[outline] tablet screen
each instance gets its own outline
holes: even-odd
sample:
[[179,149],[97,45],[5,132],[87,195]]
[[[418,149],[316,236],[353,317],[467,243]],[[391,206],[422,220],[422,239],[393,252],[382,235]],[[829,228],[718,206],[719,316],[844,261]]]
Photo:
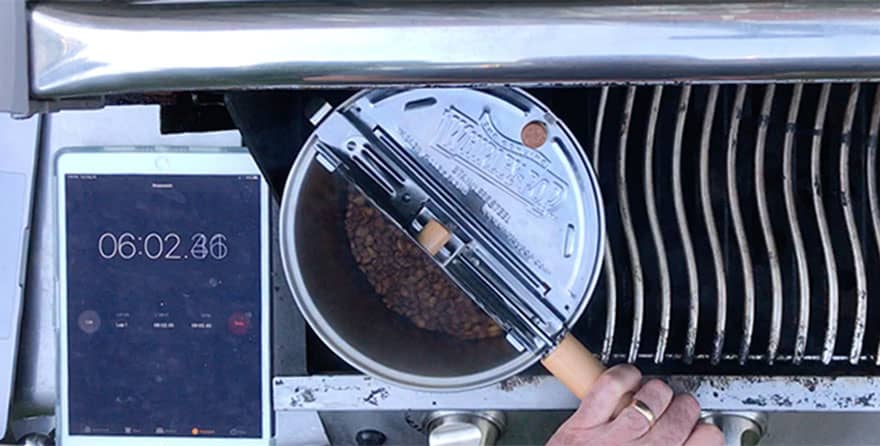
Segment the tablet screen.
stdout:
[[71,435],[193,436],[257,438],[262,437],[261,302],[261,227],[260,178],[252,175],[65,175],[65,189],[67,268],[68,425]]

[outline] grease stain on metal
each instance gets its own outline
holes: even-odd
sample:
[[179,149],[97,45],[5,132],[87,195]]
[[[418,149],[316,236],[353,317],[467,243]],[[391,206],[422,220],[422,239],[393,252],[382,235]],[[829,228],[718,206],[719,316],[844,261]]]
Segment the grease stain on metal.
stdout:
[[316,387],[302,387],[298,386],[293,389],[293,394],[290,398],[290,407],[303,407],[319,405],[317,394],[324,394],[331,393],[360,391],[360,386],[335,386],[327,384],[323,378],[320,383],[323,385]]
[[756,398],[752,397],[748,397],[744,399],[743,398],[742,402],[744,405],[753,406],[757,406],[762,407],[767,406],[767,401],[764,397]]
[[800,378],[795,378],[791,381],[801,384],[804,388],[810,392],[815,392],[818,384],[818,379],[813,377],[804,377]]
[[861,396],[835,397],[834,400],[835,404],[842,408],[863,407],[872,407],[877,404],[874,402],[875,394],[876,393],[872,392]]
[[410,412],[406,412],[404,416],[405,421],[407,425],[419,432],[423,432],[423,423],[419,422],[415,420]]
[[507,379],[501,382],[499,386],[502,391],[508,392],[512,392],[521,387],[540,383],[541,380],[540,377],[534,376],[521,376],[517,375]]
[[[705,379],[703,377],[695,376],[679,376],[669,383],[674,390],[680,393],[695,393]],[[713,383],[713,386],[717,387],[718,386]]]
[[[735,407],[741,410],[782,411],[847,410],[856,411],[875,410],[880,408],[880,381],[875,377],[862,377],[844,376],[838,377],[794,376],[771,378],[764,376],[702,376],[681,375],[664,377],[676,392],[688,392],[693,394],[705,405],[714,409]],[[277,410],[298,410],[313,408],[332,407],[335,411],[347,405],[363,410],[364,406],[383,410],[384,406],[397,407],[399,398],[417,398],[416,405],[424,411],[447,407],[450,403],[431,395],[419,394],[412,396],[402,390],[403,396],[399,394],[391,395],[396,389],[369,379],[347,380],[321,378],[297,385],[297,378],[275,378],[284,382],[283,386],[276,389],[276,397],[285,398],[287,404]],[[545,386],[555,387],[555,380],[544,375],[514,376],[502,382],[493,389],[500,401],[507,401],[500,393],[511,395],[541,393]],[[289,389],[290,394],[285,395],[284,389]],[[476,403],[485,405],[486,401]]]
[[780,407],[792,407],[793,404],[790,398],[787,396],[776,394],[770,396],[771,401],[776,405]]
[[389,397],[389,393],[385,387],[381,387],[371,391],[363,400],[365,402],[375,406],[379,406],[379,400],[383,400]]
[[856,398],[855,401],[856,405],[864,407],[869,407],[874,405],[873,400],[876,394],[872,392],[868,394],[861,397]]

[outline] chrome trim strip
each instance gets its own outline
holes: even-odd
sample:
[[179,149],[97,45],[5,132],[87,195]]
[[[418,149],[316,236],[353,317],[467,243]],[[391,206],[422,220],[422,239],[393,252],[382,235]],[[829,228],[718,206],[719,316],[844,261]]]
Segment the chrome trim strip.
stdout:
[[[30,82],[29,75],[30,64],[28,50],[27,8],[25,0],[8,0],[0,3],[0,58],[3,62],[0,68],[0,107],[0,113],[7,112],[23,116],[33,112],[29,99]],[[6,428],[5,423],[0,432],[5,432]]]
[[144,4],[121,2],[34,3],[29,16],[31,96],[45,99],[133,92],[396,85],[482,85],[491,84],[552,85],[606,82],[767,81],[880,78],[880,12],[873,4],[851,1],[783,5],[776,2],[606,5],[592,3],[494,2],[480,4],[429,2],[350,4],[323,4],[291,2]]

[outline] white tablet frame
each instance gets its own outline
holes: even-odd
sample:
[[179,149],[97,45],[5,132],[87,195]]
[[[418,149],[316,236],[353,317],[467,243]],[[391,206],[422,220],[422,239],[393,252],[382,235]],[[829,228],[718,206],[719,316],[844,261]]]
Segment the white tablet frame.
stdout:
[[55,161],[57,247],[55,325],[58,344],[58,379],[57,438],[61,446],[118,446],[122,441],[127,446],[185,446],[200,445],[223,446],[266,446],[272,443],[271,373],[269,235],[269,191],[265,180],[261,181],[260,195],[261,291],[261,365],[263,379],[261,386],[263,415],[262,424],[262,438],[227,438],[186,436],[117,436],[71,435],[67,421],[69,414],[68,387],[67,314],[67,289],[63,284],[67,284],[66,249],[65,176],[70,174],[89,175],[119,174],[138,175],[262,175],[247,150],[240,148],[203,148],[159,147],[103,148],[71,148],[60,151]]

